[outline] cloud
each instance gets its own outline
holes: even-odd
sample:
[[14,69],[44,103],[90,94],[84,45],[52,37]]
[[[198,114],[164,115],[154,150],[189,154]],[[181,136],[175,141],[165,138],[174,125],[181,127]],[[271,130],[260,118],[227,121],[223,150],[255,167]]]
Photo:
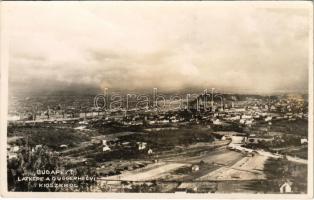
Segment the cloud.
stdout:
[[259,92],[306,90],[308,83],[307,77],[308,71],[310,8],[308,4],[296,6],[290,6],[259,4],[254,5],[232,4],[228,5],[198,2],[190,3],[138,3],[130,3],[80,2],[5,2],[6,28],[9,32],[10,46],[10,84],[17,87],[27,84],[32,86],[32,80],[36,79],[44,84],[48,81],[69,84],[81,84],[90,85],[101,88],[106,87],[128,89],[141,89],[157,87],[167,90],[191,87],[210,87],[214,86],[226,90],[243,90]]

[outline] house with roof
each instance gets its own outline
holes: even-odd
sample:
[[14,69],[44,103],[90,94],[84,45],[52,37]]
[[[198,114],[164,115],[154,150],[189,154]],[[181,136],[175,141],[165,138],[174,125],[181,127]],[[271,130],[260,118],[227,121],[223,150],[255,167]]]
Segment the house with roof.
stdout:
[[287,181],[281,185],[280,188],[280,193],[292,193],[293,192],[292,189],[292,182],[288,181]]

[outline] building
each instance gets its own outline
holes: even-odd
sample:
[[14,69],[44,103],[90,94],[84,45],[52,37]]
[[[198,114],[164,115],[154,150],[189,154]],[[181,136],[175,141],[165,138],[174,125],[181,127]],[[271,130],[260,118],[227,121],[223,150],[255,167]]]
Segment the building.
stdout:
[[148,150],[148,155],[149,155],[153,154],[153,150],[151,149]]
[[303,144],[307,144],[308,142],[307,138],[301,138],[300,143]]
[[194,172],[199,171],[200,168],[199,165],[193,165],[192,168],[193,173]]
[[138,148],[138,150],[141,150],[146,149],[147,143],[145,142],[137,142]]
[[290,182],[286,182],[280,186],[280,193],[291,193],[292,191],[292,183]]

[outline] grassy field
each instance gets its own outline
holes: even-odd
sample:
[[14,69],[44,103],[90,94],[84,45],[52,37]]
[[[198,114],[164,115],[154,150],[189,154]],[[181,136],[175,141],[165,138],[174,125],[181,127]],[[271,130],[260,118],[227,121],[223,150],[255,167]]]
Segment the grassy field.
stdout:
[[43,145],[47,145],[49,147],[53,149],[57,149],[60,145],[65,144],[69,146],[74,146],[84,141],[88,141],[90,138],[89,136],[79,131],[75,130],[71,128],[59,128],[51,126],[52,127],[17,127],[12,130],[11,131],[11,132],[7,134],[13,136],[22,136],[25,138],[25,142],[29,142],[27,143],[31,146],[34,146],[39,144]]
[[139,141],[146,142],[153,148],[157,147],[161,149],[164,148],[170,148],[174,147],[178,145],[187,145],[192,144],[198,142],[210,142],[214,141],[214,138],[208,132],[208,130],[200,129],[191,129],[183,128],[185,129],[171,130],[164,130],[160,131],[152,132],[148,134],[134,134],[120,137],[121,140],[132,141],[130,142],[135,142]]

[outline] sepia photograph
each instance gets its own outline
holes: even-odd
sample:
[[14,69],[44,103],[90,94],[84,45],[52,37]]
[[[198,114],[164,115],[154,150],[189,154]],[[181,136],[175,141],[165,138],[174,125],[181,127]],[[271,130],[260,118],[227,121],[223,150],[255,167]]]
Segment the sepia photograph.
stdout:
[[16,196],[23,194],[31,196],[57,194],[94,194],[102,196],[111,195],[122,195],[151,194],[155,199],[163,194],[184,198],[194,194],[201,198],[218,195],[247,195],[281,197],[307,197],[313,195],[313,8],[313,4],[307,1],[291,2],[205,2],[201,1],[137,2],[68,1],[52,2],[31,1],[27,2],[1,2],[1,103],[1,188],[2,194]]

